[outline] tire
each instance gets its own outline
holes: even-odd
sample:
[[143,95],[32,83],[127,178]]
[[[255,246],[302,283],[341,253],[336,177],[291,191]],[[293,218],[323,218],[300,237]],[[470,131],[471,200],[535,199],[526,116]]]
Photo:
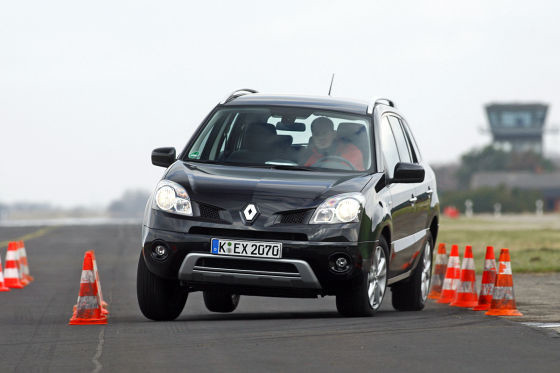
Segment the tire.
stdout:
[[396,284],[392,287],[392,304],[395,309],[401,311],[418,311],[423,309],[425,305],[430,286],[432,270],[433,238],[428,230],[428,236],[416,269],[415,270],[413,276],[404,282]]
[[138,262],[137,281],[137,296],[140,309],[143,315],[149,319],[157,321],[168,321],[176,319],[181,313],[185,305],[187,299],[188,293],[185,289],[181,288],[178,280],[169,280],[161,278],[151,273],[147,267],[143,255],[141,254]]
[[204,303],[209,311],[214,312],[226,313],[233,312],[237,307],[239,302],[240,296],[236,294],[232,294],[228,293],[218,290],[209,290],[203,292]]
[[[388,246],[385,239],[381,237],[378,245],[375,246],[372,255],[370,267],[359,284],[345,292],[337,294],[336,299],[336,304],[338,312],[342,315],[348,317],[354,317],[371,316],[375,314],[381,305],[387,288]],[[370,291],[373,295],[370,297]]]

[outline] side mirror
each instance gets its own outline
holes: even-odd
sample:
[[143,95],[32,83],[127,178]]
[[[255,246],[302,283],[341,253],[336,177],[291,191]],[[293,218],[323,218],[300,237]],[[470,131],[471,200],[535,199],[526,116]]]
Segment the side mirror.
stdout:
[[400,162],[396,164],[394,171],[394,176],[392,180],[393,183],[419,183],[423,181],[425,176],[425,171],[423,167],[418,164]]
[[176,158],[176,149],[173,147],[165,147],[161,148],[153,149],[151,156],[152,164],[158,166],[164,167],[168,167],[175,162]]

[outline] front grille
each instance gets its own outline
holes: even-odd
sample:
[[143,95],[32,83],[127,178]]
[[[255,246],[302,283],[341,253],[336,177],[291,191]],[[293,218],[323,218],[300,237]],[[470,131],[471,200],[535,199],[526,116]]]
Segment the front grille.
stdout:
[[297,211],[292,211],[287,213],[283,213],[281,216],[280,223],[283,224],[302,224],[305,222],[310,210],[301,210]]
[[281,232],[259,231],[246,230],[226,229],[203,227],[196,226],[189,229],[189,234],[197,234],[215,237],[240,238],[249,239],[257,239],[287,241],[307,241],[307,235],[302,233]]
[[200,215],[203,219],[204,218],[216,220],[221,220],[219,213],[220,209],[214,206],[199,203]]
[[297,269],[293,264],[268,261],[235,259],[231,258],[226,259],[220,258],[201,258],[196,262],[196,266],[226,269],[259,271],[293,273],[298,273]]

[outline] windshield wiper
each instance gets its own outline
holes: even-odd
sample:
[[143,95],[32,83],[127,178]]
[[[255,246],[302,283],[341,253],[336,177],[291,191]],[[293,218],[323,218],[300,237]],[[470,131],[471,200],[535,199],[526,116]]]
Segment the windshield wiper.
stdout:
[[190,159],[186,162],[200,163],[205,164],[211,164],[229,166],[251,167],[258,168],[276,169],[289,170],[293,170],[312,171],[315,169],[308,167],[295,165],[273,164],[262,164],[239,162],[218,161],[202,160],[198,160]]
[[270,164],[268,165],[263,165],[263,167],[267,167],[273,169],[292,170],[296,170],[311,171],[314,169],[310,167],[309,167],[294,165],[290,165]]

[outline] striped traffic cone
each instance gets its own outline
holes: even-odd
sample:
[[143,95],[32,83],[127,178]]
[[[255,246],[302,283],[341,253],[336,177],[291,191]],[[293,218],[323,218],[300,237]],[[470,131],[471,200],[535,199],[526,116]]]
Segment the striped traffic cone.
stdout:
[[512,272],[511,267],[509,251],[506,247],[501,250],[499,261],[498,273],[493,291],[492,299],[489,310],[485,313],[486,315],[509,316],[522,316],[522,313],[516,309],[515,296],[514,296]]
[[101,286],[99,273],[94,251],[95,250],[91,250],[93,261],[94,271],[97,284],[100,299],[102,308],[103,308],[103,313],[108,314],[109,312],[107,309],[108,305],[104,300]]
[[6,256],[5,277],[4,282],[6,287],[13,288],[22,288],[25,286],[20,281],[20,277],[18,265],[18,251],[16,242],[9,242],[7,251]]
[[[109,311],[107,310],[108,304],[104,301],[102,293],[102,291],[98,269],[96,261],[94,249],[93,250],[87,251],[91,253],[93,261],[94,272],[98,291],[101,305],[102,307],[102,312],[105,314],[109,314]],[[74,304],[74,311],[75,311],[77,307],[77,302],[75,306]],[[79,296],[77,301],[78,303],[79,298]]]
[[434,274],[432,278],[432,284],[430,292],[428,295],[428,299],[439,299],[441,295],[443,284],[445,277],[447,265],[448,258],[447,257],[445,245],[443,242],[438,245],[438,250],[435,261],[435,265]]
[[460,282],[458,286],[455,300],[449,305],[459,307],[470,308],[476,306],[478,303],[478,298],[476,290],[476,282],[475,267],[471,245],[467,245],[465,249],[462,265]]
[[76,309],[71,318],[69,324],[74,325],[101,324],[107,324],[107,315],[103,313],[97,287],[97,282],[95,278],[95,274],[92,255],[90,251],[85,253],[82,271],[78,301]]
[[445,278],[443,284],[441,295],[437,303],[443,303],[443,304],[452,302],[454,300],[460,276],[460,261],[458,247],[457,245],[452,245],[451,251],[447,265]]
[[480,311],[485,311],[489,309],[492,300],[492,296],[494,285],[496,278],[496,264],[495,259],[494,250],[492,246],[487,246],[487,249],[485,259],[485,265],[481,284],[481,288],[479,296],[478,305],[473,308],[473,310]]
[[33,281],[34,281],[34,279],[30,274],[25,246],[23,241],[19,241],[18,244],[19,248],[18,250],[19,254],[19,258],[20,268],[22,272],[23,278],[29,283]]
[[5,286],[3,273],[2,270],[2,265],[1,256],[0,259],[0,292],[6,292],[11,290],[6,286]]

